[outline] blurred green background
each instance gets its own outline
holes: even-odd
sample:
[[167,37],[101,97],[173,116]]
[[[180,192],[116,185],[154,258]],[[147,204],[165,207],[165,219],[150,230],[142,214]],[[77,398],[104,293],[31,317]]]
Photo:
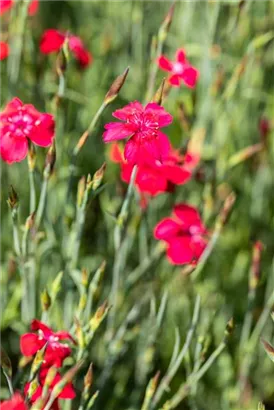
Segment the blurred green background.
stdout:
[[[274,408],[273,365],[265,353],[259,340],[251,352],[239,345],[248,306],[248,279],[254,241],[261,240],[264,244],[260,279],[252,312],[252,330],[260,317],[273,293],[274,161],[273,130],[269,134],[264,151],[232,167],[231,157],[243,149],[260,142],[259,121],[264,116],[273,124],[274,100],[274,1],[178,1],[163,52],[172,59],[178,47],[184,47],[191,62],[201,72],[196,90],[185,88],[173,89],[163,105],[175,118],[167,133],[175,147],[184,146],[195,128],[204,128],[205,138],[200,169],[195,178],[185,186],[177,187],[175,194],[164,194],[152,200],[141,221],[138,200],[133,206],[129,225],[127,257],[121,273],[121,293],[119,297],[119,324],[123,323],[133,305],[141,310],[129,325],[112,357],[104,342],[104,325],[95,338],[88,356],[94,364],[94,391],[99,387],[100,393],[94,409],[140,409],[148,379],[160,369],[162,377],[168,367],[175,341],[175,328],[180,335],[182,345],[191,321],[196,294],[201,295],[201,309],[199,321],[189,352],[171,384],[171,391],[165,393],[163,402],[175,393],[194,365],[195,351],[201,340],[207,358],[222,340],[227,321],[234,316],[235,329],[227,347],[189,396],[179,405],[177,409],[238,409],[256,409],[259,400],[264,400],[267,409]],[[44,228],[45,236],[38,246],[39,288],[49,287],[58,272],[65,268],[64,243],[59,225],[60,218],[65,219],[68,232],[74,219],[77,184],[82,175],[93,174],[106,160],[107,166],[104,190],[88,205],[78,269],[87,268],[92,274],[104,259],[107,263],[106,272],[96,296],[96,306],[108,298],[112,276],[114,215],[119,211],[126,187],[119,181],[119,168],[109,160],[109,147],[102,143],[103,124],[112,120],[111,112],[133,100],[144,101],[149,70],[151,42],[171,4],[167,1],[41,1],[37,15],[28,18],[18,81],[13,85],[9,80],[10,61],[1,63],[1,106],[15,95],[26,103],[32,103],[41,111],[52,111],[52,99],[59,88],[55,70],[56,55],[42,56],[39,51],[39,41],[44,30],[48,28],[67,30],[81,37],[95,60],[87,70],[80,70],[72,57],[67,70],[65,96],[58,109],[57,126],[57,159],[55,171],[50,181]],[[174,202],[188,202],[198,207],[211,231],[227,192],[235,191],[236,201],[231,216],[203,270],[197,278],[183,275],[181,267],[171,267],[164,257],[156,260],[130,291],[126,287],[126,278],[156,246],[151,230],[161,218],[168,215]],[[28,328],[21,322],[19,275],[14,259],[11,218],[6,200],[11,183],[20,197],[20,221],[23,225],[29,211],[29,194],[27,161],[9,166],[1,164],[1,202],[2,276],[1,280],[2,342],[9,354],[16,370],[19,356],[19,335]],[[71,151],[101,104],[110,84],[128,65],[130,70],[125,84],[115,102],[105,110],[96,129],[79,155],[72,189],[74,201],[67,203],[65,199]],[[52,309],[50,323],[55,329],[71,326],[79,297],[75,283],[65,276],[60,296]],[[168,291],[167,307],[161,326],[157,329],[155,313],[166,291]],[[38,160],[35,178],[37,185],[41,182],[45,151],[37,149]],[[244,388],[240,388],[239,372],[247,355],[250,365]],[[262,336],[271,343],[274,327],[268,314]],[[2,31],[12,37],[15,30],[3,16]],[[165,73],[158,71],[156,85],[160,84]],[[7,389],[3,379],[2,395],[6,397]],[[182,123],[182,105],[187,120]],[[80,393],[81,377],[76,385]]]

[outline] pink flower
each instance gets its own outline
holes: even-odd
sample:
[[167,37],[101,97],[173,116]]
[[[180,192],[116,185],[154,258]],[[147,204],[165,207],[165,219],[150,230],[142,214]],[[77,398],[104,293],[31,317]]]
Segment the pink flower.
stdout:
[[43,34],[40,43],[40,48],[41,52],[45,54],[49,54],[53,52],[58,52],[64,43],[65,39],[68,38],[68,45],[70,49],[79,63],[82,68],[85,68],[92,63],[92,56],[85,48],[81,39],[78,37],[71,34],[66,34],[54,29],[47,29]]
[[35,355],[37,351],[41,349],[47,344],[46,350],[44,358],[44,367],[49,367],[53,365],[60,367],[62,366],[63,360],[71,354],[71,349],[68,344],[60,343],[60,341],[66,340],[71,341],[75,343],[73,338],[68,332],[64,331],[53,332],[50,328],[43,323],[35,319],[31,324],[31,330],[37,331],[37,333],[28,333],[21,336],[20,345],[21,351],[24,356],[30,356]]
[[[175,185],[180,185],[184,184],[190,180],[192,173],[192,171],[196,165],[196,160],[191,162],[192,155],[189,153],[183,157],[176,149],[171,148],[167,155],[162,162],[158,161],[158,160],[140,164],[138,168],[135,183],[140,193],[148,194],[154,196],[164,192],[173,192]],[[110,156],[113,161],[119,163],[121,167],[121,178],[124,182],[129,183],[133,166],[124,159],[123,154],[117,143],[113,144]]]
[[127,161],[132,164],[138,164],[157,160],[162,161],[164,157],[168,154],[170,148],[170,144],[167,136],[160,131],[160,128],[168,126],[172,121],[172,116],[164,110],[164,108],[155,103],[150,103],[143,107],[139,102],[135,101],[127,105],[121,109],[116,110],[112,115],[122,121],[109,123],[105,125],[105,131],[102,136],[105,143],[123,139],[130,137],[125,146],[124,156]]
[[[6,12],[12,8],[14,4],[14,0],[0,0],[0,15],[4,14]],[[28,8],[28,13],[31,17],[32,16],[37,12],[39,5],[39,0],[32,0]]]
[[28,140],[39,146],[46,147],[50,146],[53,140],[55,123],[52,115],[45,113],[39,113],[33,105],[29,104],[24,105],[20,99],[14,97],[6,106],[4,110],[0,115],[0,153],[3,160],[10,164],[21,161],[26,157],[28,149]]
[[167,244],[167,256],[170,262],[175,265],[188,264],[196,264],[207,245],[207,240],[208,232],[203,224],[198,211],[193,207],[183,203],[175,205],[171,218],[165,218],[157,224],[154,230],[154,237],[159,240],[164,240]]
[[186,58],[185,51],[182,49],[178,49],[176,53],[176,61],[171,61],[163,55],[159,57],[158,62],[159,67],[163,70],[172,73],[168,79],[169,83],[175,87],[179,87],[182,80],[189,88],[194,88],[196,84],[199,74],[198,70],[192,66],[191,66],[189,62]]
[[1,410],[28,410],[28,408],[26,404],[25,405],[24,400],[23,398],[19,392],[15,392],[13,396],[8,400],[1,402],[0,406]]
[[7,58],[9,54],[9,46],[6,42],[0,41],[0,60],[3,60]]

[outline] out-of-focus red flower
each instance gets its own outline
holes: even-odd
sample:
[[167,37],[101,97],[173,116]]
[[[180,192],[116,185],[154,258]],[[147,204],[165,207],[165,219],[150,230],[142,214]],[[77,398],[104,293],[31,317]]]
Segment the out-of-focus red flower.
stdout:
[[194,88],[196,84],[199,74],[198,70],[190,64],[186,57],[185,51],[182,49],[178,49],[176,53],[176,61],[171,61],[163,55],[158,58],[158,63],[159,67],[163,70],[171,73],[168,79],[169,83],[175,87],[179,87],[182,81],[190,88]]
[[105,125],[105,131],[102,136],[105,143],[123,139],[130,137],[125,146],[124,157],[129,163],[134,164],[148,163],[157,160],[161,161],[168,153],[170,149],[170,144],[167,136],[160,131],[160,128],[168,126],[172,121],[172,116],[164,110],[164,108],[155,103],[150,103],[143,107],[139,102],[135,101],[127,105],[121,109],[116,110],[112,115],[123,122],[112,122]]
[[[76,395],[75,392],[72,382],[68,382],[63,388],[58,396],[58,397],[54,402],[51,407],[51,410],[59,410],[59,402],[58,404],[59,399],[70,399],[70,400],[74,399]],[[38,379],[39,384],[37,388],[33,394],[30,399],[31,404],[35,403],[41,396],[42,394],[43,388],[47,374],[48,370],[47,368],[42,368],[42,369],[39,374]],[[49,388],[49,395],[55,386],[61,379],[62,377],[60,373],[57,373],[52,382]],[[26,383],[24,390],[25,396],[26,394],[27,396],[30,385],[30,383]]]
[[[0,0],[0,15],[4,14],[7,11],[14,5],[14,0]],[[28,13],[31,17],[32,16],[38,11],[39,4],[39,0],[32,0],[28,8]]]
[[82,68],[85,68],[92,63],[92,56],[90,52],[86,50],[82,41],[80,38],[71,34],[70,33],[66,34],[54,29],[47,29],[43,34],[40,43],[40,49],[42,53],[46,54],[50,54],[50,53],[59,51],[63,44],[66,38],[68,39],[68,45],[70,49],[79,63]]
[[4,110],[0,115],[0,151],[2,159],[9,164],[22,161],[26,157],[28,149],[28,139],[38,146],[47,147],[51,145],[54,137],[54,133],[55,123],[52,115],[45,113],[40,113],[32,104],[23,104],[19,98],[13,98],[6,106]]
[[208,232],[205,227],[196,208],[186,204],[182,203],[175,205],[172,216],[169,218],[165,218],[157,224],[154,230],[154,237],[159,240],[164,240],[167,244],[167,255],[168,259],[171,263],[176,265],[187,264],[196,264],[204,250],[207,244],[207,240]]
[[[135,182],[135,184],[140,193],[148,194],[152,196],[155,196],[161,193],[173,191],[175,185],[180,185],[184,184],[190,180],[193,170],[199,161],[198,157],[188,153],[184,156],[180,154],[177,150],[171,148],[167,155],[163,158],[162,162],[157,160],[147,163],[143,163],[138,167]],[[117,142],[111,148],[110,156],[111,160],[120,164],[121,168],[121,178],[124,182],[129,183],[133,167],[133,165],[125,160]]]
[[7,58],[9,54],[9,46],[6,42],[0,41],[0,60],[3,60]]
[[55,332],[43,323],[35,319],[31,324],[31,330],[38,332],[36,333],[28,333],[21,336],[20,345],[21,351],[24,356],[31,356],[35,354],[39,350],[43,348],[46,343],[47,343],[43,367],[49,367],[53,365],[57,367],[61,367],[64,359],[70,355],[71,349],[67,343],[60,343],[60,341],[66,340],[75,343],[73,338],[69,333],[65,331],[61,331]]
[[13,396],[8,400],[1,402],[0,406],[1,410],[28,410],[28,408],[26,404],[25,405],[24,400],[23,398],[19,392],[15,392]]

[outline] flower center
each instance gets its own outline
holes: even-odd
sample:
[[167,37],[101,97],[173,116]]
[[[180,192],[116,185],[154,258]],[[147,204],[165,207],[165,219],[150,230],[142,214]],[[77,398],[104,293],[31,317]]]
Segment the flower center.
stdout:
[[8,122],[10,123],[10,128],[14,135],[18,138],[24,138],[28,136],[33,128],[34,122],[32,117],[22,109],[19,109],[17,113],[8,118]]
[[179,62],[175,62],[174,64],[173,62],[173,70],[175,74],[182,74],[184,70],[184,66],[183,64]]

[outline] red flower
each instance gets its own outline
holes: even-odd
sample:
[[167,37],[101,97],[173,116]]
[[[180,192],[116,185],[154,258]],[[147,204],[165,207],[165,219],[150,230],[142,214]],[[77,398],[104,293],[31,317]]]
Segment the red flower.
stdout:
[[9,54],[9,45],[5,42],[0,41],[0,60],[3,60],[7,58]]
[[[13,6],[14,2],[14,0],[0,0],[0,15],[4,14],[7,11]],[[37,11],[39,6],[39,0],[32,0],[28,8],[28,14],[31,16],[35,14],[36,14]]]
[[112,115],[124,122],[113,122],[105,125],[105,130],[103,137],[104,142],[110,142],[130,137],[126,144],[124,152],[124,156],[127,161],[132,164],[138,164],[155,160],[162,161],[164,157],[168,154],[170,147],[169,138],[158,129],[168,126],[172,121],[172,116],[164,110],[164,108],[155,103],[149,103],[144,107],[137,101],[129,104],[121,109],[116,110]]
[[[140,164],[138,168],[135,183],[140,193],[150,194],[151,196],[155,196],[161,193],[169,191],[173,191],[175,185],[181,185],[187,182],[191,177],[193,168],[195,167],[197,163],[193,156],[189,153],[185,156],[180,155],[179,152],[171,148],[169,152],[162,162],[157,160],[153,162]],[[113,144],[110,156],[113,161],[119,163],[121,167],[121,179],[125,182],[129,183],[133,166],[133,165],[125,160],[121,151],[117,143]]]
[[[59,406],[58,399],[74,399],[76,395],[75,392],[73,385],[70,381],[64,387],[52,405],[51,410],[59,410]],[[30,399],[31,404],[35,403],[41,396],[42,394],[43,388],[45,381],[47,375],[48,369],[42,369],[39,374],[38,379],[39,384],[37,388],[33,394]],[[58,373],[57,373],[52,382],[49,388],[49,396],[53,389],[56,384],[61,380],[62,376]],[[30,385],[30,383],[26,383],[24,390],[25,396],[26,394],[27,396]]]
[[157,224],[154,230],[154,238],[167,242],[167,256],[170,262],[175,265],[186,264],[196,264],[207,244],[207,235],[208,233],[202,222],[198,212],[195,208],[184,203],[180,203],[175,206],[173,210],[173,214],[171,218],[165,218]]
[[54,128],[55,124],[52,115],[45,113],[39,113],[33,105],[29,104],[24,105],[20,99],[14,97],[7,105],[2,113],[0,113],[0,151],[2,159],[6,162],[10,164],[14,162],[20,162],[26,157],[28,149],[28,139],[38,146],[47,147],[51,144],[54,137]]
[[35,354],[39,350],[43,348],[47,342],[47,345],[44,360],[44,366],[48,367],[54,365],[58,367],[61,367],[64,359],[69,356],[71,352],[71,348],[67,345],[59,342],[63,340],[68,340],[74,343],[74,339],[72,337],[68,332],[64,331],[53,332],[50,328],[43,323],[37,320],[33,320],[31,324],[31,330],[37,331],[37,333],[28,333],[21,336],[20,345],[21,351],[24,356],[31,356]]
[[46,54],[50,54],[50,53],[59,51],[64,43],[65,39],[68,38],[68,45],[70,49],[74,55],[76,59],[80,64],[82,68],[86,68],[92,61],[92,56],[85,48],[81,39],[78,37],[71,34],[65,34],[57,30],[53,29],[48,29],[43,33],[40,44],[40,49],[42,53]]
[[185,51],[182,49],[178,49],[176,53],[176,61],[170,61],[167,57],[163,56],[163,55],[159,57],[158,62],[159,67],[163,70],[172,73],[168,79],[170,84],[176,87],[179,87],[182,80],[188,87],[192,88],[195,87],[199,74],[198,70],[192,66],[190,64],[186,58]]
[[25,405],[24,400],[23,398],[19,392],[15,392],[13,396],[9,400],[3,401],[0,405],[1,410],[28,410],[28,408],[26,404]]

